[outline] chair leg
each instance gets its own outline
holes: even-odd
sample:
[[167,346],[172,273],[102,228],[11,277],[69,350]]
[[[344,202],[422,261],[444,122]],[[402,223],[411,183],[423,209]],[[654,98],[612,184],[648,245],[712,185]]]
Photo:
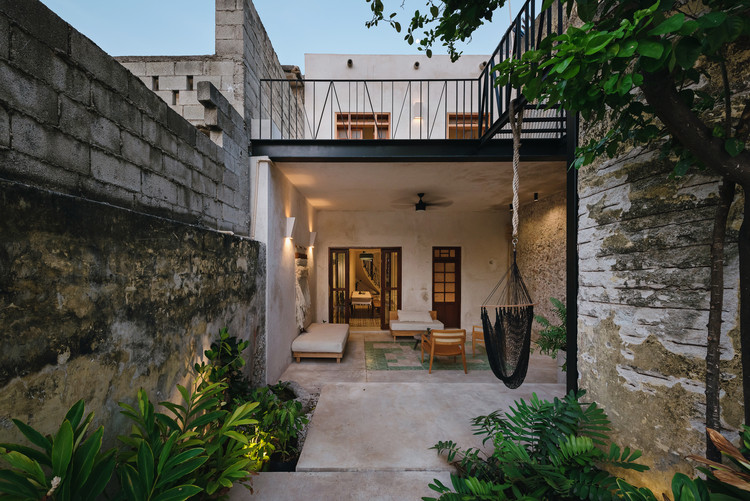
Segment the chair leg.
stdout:
[[475,351],[476,341],[473,337],[472,340],[472,357],[476,356],[475,355]]
[[432,374],[431,373],[434,357],[434,344],[431,346],[430,361],[428,374]]
[[462,350],[461,352],[463,364],[465,374],[468,374],[467,369],[466,359],[465,354],[465,350]]

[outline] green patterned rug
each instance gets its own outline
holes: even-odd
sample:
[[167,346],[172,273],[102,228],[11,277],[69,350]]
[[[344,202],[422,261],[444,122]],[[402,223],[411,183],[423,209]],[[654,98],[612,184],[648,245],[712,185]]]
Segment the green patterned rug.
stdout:
[[[365,348],[366,366],[367,370],[429,370],[429,356],[426,352],[424,364],[421,361],[421,349],[418,345],[414,350],[414,341],[365,341]],[[466,344],[466,354],[467,370],[491,370],[485,349],[482,345],[477,345],[476,357],[471,355],[471,343]],[[458,356],[455,364],[452,357],[437,356],[433,363],[433,370],[463,370],[462,359]]]

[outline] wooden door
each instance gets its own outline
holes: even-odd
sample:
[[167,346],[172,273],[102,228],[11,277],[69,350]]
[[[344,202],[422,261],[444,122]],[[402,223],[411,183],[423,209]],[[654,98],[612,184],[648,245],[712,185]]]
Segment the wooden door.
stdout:
[[388,326],[390,317],[389,312],[394,311],[401,308],[401,288],[402,278],[401,267],[401,248],[383,248],[381,251],[381,306],[380,311],[381,325],[381,329],[388,329]]
[[461,328],[461,272],[460,268],[461,260],[461,247],[433,247],[432,270],[432,284],[433,310],[437,311],[437,318],[448,328]]
[[329,323],[349,323],[349,253],[348,249],[332,248],[329,251]]

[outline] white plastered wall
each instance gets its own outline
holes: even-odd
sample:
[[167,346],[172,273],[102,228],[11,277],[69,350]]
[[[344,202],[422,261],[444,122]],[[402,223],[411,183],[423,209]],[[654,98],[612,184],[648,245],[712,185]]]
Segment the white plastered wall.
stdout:
[[[316,288],[315,259],[313,249],[309,249],[310,233],[315,230],[315,210],[273,163],[266,158],[254,157],[251,163],[255,178],[254,208],[253,237],[266,245],[266,344],[267,382],[275,384],[291,361],[291,342],[297,335],[295,285],[296,281],[295,264],[295,252],[306,251],[308,257],[309,279],[313,313],[316,307],[315,292]],[[296,217],[292,240],[285,238],[287,217]]]
[[450,212],[432,211],[428,208],[426,212],[418,213],[411,209],[383,212],[338,211],[319,211],[317,215],[318,237],[316,241],[317,310],[316,321],[328,320],[328,249],[332,247],[402,247],[403,285],[402,309],[429,311],[432,306],[431,255],[433,246],[461,246],[462,262],[461,328],[469,329],[480,322],[480,306],[493,287],[506,271],[508,264],[508,236],[509,215],[504,212]]

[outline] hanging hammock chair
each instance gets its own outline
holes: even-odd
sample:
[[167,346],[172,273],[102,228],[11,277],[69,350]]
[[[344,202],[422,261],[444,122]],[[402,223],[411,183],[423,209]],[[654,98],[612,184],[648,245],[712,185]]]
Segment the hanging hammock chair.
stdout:
[[512,221],[513,231],[512,236],[513,252],[512,263],[508,271],[495,286],[481,307],[481,314],[485,344],[490,365],[493,372],[508,388],[515,389],[522,384],[526,376],[530,354],[531,328],[533,320],[533,302],[517,266],[516,255],[519,204],[518,195],[518,166],[520,162],[520,135],[523,117],[524,106],[517,113],[518,119],[514,111],[514,104],[511,100],[509,114],[510,123],[513,136],[513,210]]

